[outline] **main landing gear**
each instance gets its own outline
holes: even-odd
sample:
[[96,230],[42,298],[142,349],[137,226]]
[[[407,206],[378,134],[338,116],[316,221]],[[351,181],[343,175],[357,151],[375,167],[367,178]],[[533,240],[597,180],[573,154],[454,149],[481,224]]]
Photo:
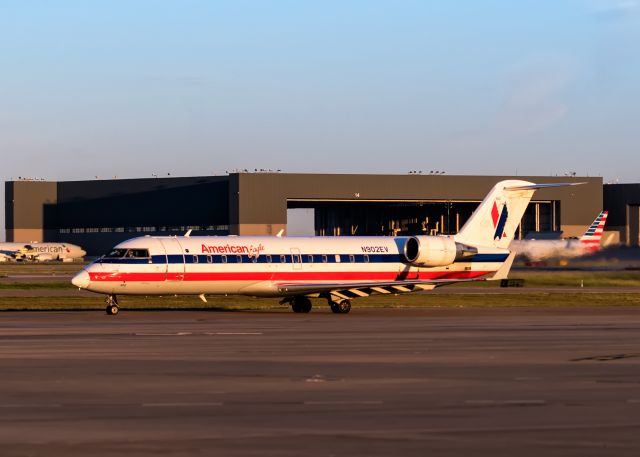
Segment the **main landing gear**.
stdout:
[[351,308],[351,304],[349,300],[348,299],[344,299],[339,301],[335,301],[329,300],[329,304],[333,313],[340,314],[344,314],[349,313],[349,312]]
[[117,315],[119,311],[118,303],[117,301],[117,297],[114,295],[108,295],[105,300],[106,304],[106,314],[111,315]]
[[[311,301],[308,297],[302,296],[294,296],[296,297],[286,298],[281,301],[281,304],[290,303],[293,313],[309,313],[313,307]],[[351,302],[347,299],[341,299],[335,301],[328,297],[328,302],[333,313],[340,314],[347,314],[351,309]]]
[[293,312],[298,313],[309,313],[312,308],[312,304],[310,299],[304,296],[297,296],[292,299],[290,303],[292,308]]

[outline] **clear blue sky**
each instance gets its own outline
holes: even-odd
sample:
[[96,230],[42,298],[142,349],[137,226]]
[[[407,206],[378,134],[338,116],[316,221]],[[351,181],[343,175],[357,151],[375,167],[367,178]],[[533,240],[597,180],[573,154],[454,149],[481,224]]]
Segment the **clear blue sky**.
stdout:
[[161,175],[209,175],[235,168],[278,168],[293,172],[403,173],[412,169],[445,170],[450,174],[561,174],[569,170],[627,182],[640,182],[640,0],[630,0],[302,1],[135,1],[55,1],[5,0],[0,2],[0,127],[1,179],[29,176],[58,180]]

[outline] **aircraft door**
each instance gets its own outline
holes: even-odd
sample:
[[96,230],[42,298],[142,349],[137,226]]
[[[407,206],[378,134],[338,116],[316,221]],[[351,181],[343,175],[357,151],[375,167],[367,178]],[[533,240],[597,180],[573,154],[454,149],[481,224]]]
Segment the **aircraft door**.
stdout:
[[167,261],[166,266],[166,272],[165,281],[183,281],[185,273],[185,265],[183,249],[177,238],[164,238],[160,240],[164,248]]
[[300,251],[300,249],[296,248],[291,248],[290,250],[291,254],[291,258],[294,271],[295,270],[301,270],[302,268],[302,257]]
[[145,271],[152,272],[159,275],[166,274],[166,255],[164,262],[161,256],[158,260],[158,254],[164,253],[164,249],[161,243],[158,239],[149,237],[148,240],[150,244],[150,249],[152,257],[148,261],[148,265],[144,267]]

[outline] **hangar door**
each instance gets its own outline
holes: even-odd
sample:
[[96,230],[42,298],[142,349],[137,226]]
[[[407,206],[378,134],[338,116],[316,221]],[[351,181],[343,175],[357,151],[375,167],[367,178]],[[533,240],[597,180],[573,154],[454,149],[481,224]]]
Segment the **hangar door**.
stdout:
[[315,212],[314,208],[287,208],[287,236],[315,236]]
[[[479,201],[467,201],[353,200],[315,200],[289,199],[287,203],[288,235],[315,234],[321,236],[370,236],[429,235],[454,234],[458,232],[480,203]],[[526,211],[516,235],[519,239],[531,232],[559,232],[560,222],[559,201],[532,201]],[[298,232],[298,227],[304,227],[304,232]]]
[[627,244],[630,246],[636,246],[640,245],[640,205],[627,205]]

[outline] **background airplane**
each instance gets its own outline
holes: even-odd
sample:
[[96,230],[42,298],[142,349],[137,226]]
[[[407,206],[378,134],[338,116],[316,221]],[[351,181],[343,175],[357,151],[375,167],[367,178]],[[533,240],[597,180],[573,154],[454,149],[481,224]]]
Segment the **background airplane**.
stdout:
[[454,236],[375,237],[244,237],[240,236],[204,237],[139,237],[120,243],[109,254],[87,266],[71,280],[79,288],[106,294],[107,314],[118,314],[117,295],[199,295],[204,302],[206,294],[237,294],[268,297],[283,297],[283,302],[291,304],[293,312],[309,312],[312,306],[310,298],[325,298],[334,313],[348,313],[351,307],[350,299],[376,294],[394,294],[432,289],[439,286],[464,281],[505,279],[515,257],[507,248],[536,189],[568,184],[536,184],[520,180],[508,180],[497,183],[458,233]]
[[552,259],[573,258],[582,256],[596,252],[601,249],[601,239],[604,227],[606,223],[608,212],[603,210],[596,218],[583,236],[578,239],[550,240],[513,240],[509,246],[510,250],[532,262],[538,262]]
[[48,261],[57,260],[69,262],[83,257],[87,254],[82,248],[76,245],[67,243],[27,243],[5,242],[0,242],[0,261]]

